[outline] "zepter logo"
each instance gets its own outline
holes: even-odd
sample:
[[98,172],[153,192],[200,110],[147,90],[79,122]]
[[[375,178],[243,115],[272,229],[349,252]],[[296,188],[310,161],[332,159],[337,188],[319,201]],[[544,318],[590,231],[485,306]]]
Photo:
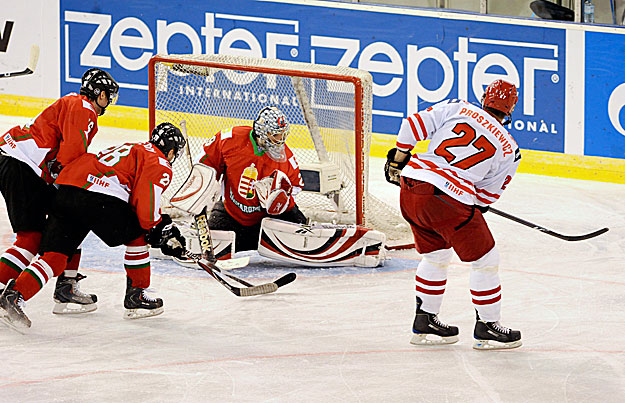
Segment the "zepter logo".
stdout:
[[621,111],[625,105],[625,82],[616,87],[610,96],[608,102],[608,113],[611,123],[617,131],[621,134],[625,136],[625,130],[621,124],[619,116]]

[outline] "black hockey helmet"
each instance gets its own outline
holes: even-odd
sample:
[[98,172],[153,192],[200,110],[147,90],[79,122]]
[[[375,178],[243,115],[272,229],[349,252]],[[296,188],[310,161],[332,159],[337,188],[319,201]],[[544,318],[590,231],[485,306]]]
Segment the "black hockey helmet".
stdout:
[[91,68],[84,73],[81,80],[80,94],[86,96],[91,100],[96,100],[102,91],[106,92],[110,104],[115,104],[118,95],[119,87],[118,83],[116,82],[108,72],[97,68]]
[[150,142],[160,150],[166,157],[170,150],[174,150],[174,160],[170,161],[173,162],[181,153],[186,144],[186,141],[179,128],[169,122],[159,123],[152,131],[150,138]]

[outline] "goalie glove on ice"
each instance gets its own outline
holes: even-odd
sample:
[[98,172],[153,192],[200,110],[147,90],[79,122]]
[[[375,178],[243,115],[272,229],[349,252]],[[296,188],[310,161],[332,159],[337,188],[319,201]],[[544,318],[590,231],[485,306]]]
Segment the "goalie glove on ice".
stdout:
[[283,213],[288,209],[290,202],[290,197],[292,189],[292,186],[290,181],[286,174],[279,170],[275,170],[272,174],[258,181],[254,184],[261,207],[265,208],[268,214],[273,215],[279,215]]
[[185,252],[186,242],[185,238],[181,235],[180,231],[173,223],[169,215],[163,213],[160,221],[156,226],[149,230],[146,236],[146,241],[151,247],[160,248],[162,253],[168,256],[173,256],[179,258],[183,256]]

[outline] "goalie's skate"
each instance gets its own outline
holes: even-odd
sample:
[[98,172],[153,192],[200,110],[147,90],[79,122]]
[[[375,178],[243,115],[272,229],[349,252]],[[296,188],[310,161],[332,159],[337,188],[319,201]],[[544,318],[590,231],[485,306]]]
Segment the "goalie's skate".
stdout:
[[145,294],[145,289],[131,286],[131,279],[127,277],[127,287],[124,302],[124,306],[126,310],[124,314],[124,319],[136,319],[154,316],[161,314],[164,311],[162,298],[152,298]]
[[0,296],[0,307],[4,312],[1,318],[7,325],[19,331],[26,329],[31,327],[31,321],[23,311],[24,300],[20,292],[12,288],[15,286],[15,280],[10,280],[6,287]]
[[457,342],[459,332],[457,326],[450,326],[440,321],[436,314],[426,312],[421,309],[422,300],[417,297],[417,310],[413,325],[413,335],[410,343],[414,345],[433,345],[452,344]]
[[55,305],[53,309],[53,314],[77,314],[95,311],[97,308],[97,296],[93,294],[86,294],[81,291],[78,282],[87,277],[79,273],[74,277],[66,277],[63,272],[57,279],[54,296]]
[[512,330],[503,326],[498,322],[486,322],[481,320],[477,314],[477,319],[474,331],[474,349],[483,350],[510,349],[520,347],[522,344],[520,331],[516,330]]

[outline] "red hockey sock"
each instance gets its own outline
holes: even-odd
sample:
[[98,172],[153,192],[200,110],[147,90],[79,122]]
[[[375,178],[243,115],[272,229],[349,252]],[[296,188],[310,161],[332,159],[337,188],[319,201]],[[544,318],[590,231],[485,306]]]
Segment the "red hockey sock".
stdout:
[[79,266],[81,257],[81,249],[76,249],[76,250],[72,256],[68,259],[67,265],[65,269],[65,276],[68,277],[76,277],[78,273]]
[[150,286],[150,259],[148,246],[143,236],[127,244],[124,259],[124,265],[126,270],[127,276],[131,279],[133,287],[146,288]]
[[41,238],[41,233],[37,232],[33,232],[19,231],[17,235],[15,243],[0,257],[0,283],[5,284],[10,280],[17,278],[22,271],[28,266],[36,254],[38,250]]
[[66,267],[68,256],[55,252],[46,252],[43,256],[39,258],[26,268],[22,272],[17,278],[14,288],[22,294],[24,300],[28,300],[34,296],[53,276],[58,276]]

